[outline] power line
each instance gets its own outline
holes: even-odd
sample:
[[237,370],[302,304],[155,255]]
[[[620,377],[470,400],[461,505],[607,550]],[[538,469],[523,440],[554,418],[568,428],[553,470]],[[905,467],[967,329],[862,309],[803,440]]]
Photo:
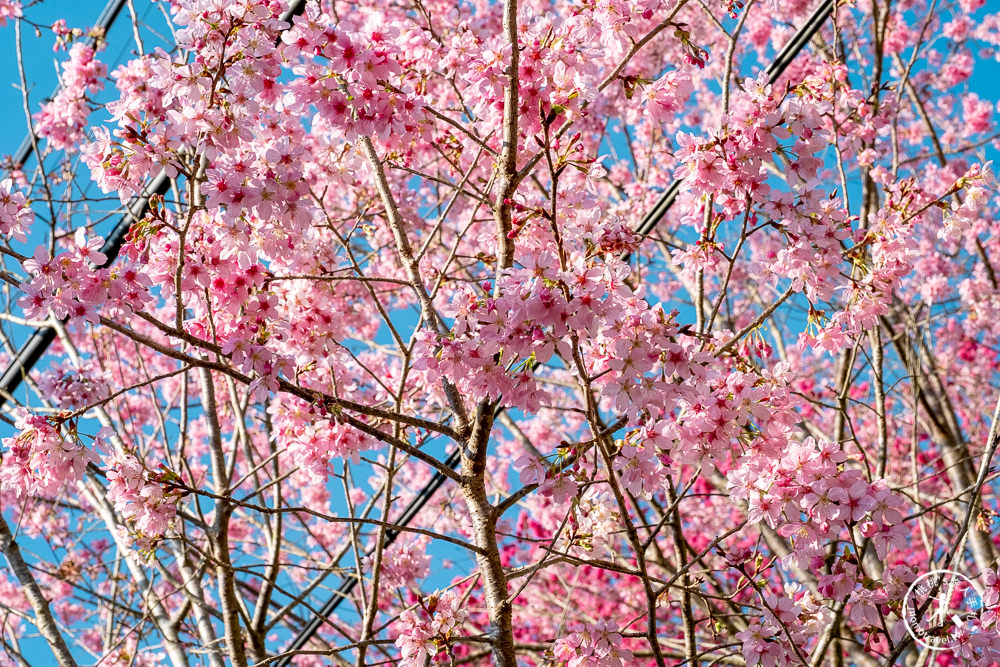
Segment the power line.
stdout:
[[[94,27],[101,29],[102,34],[106,35],[120,14],[126,3],[126,0],[110,0],[100,14]],[[12,156],[14,166],[23,166],[34,152],[34,143],[30,132],[22,141],[19,147]],[[92,47],[96,44],[98,36],[89,37],[88,42]],[[58,84],[49,99],[55,98],[62,86]]]
[[[48,325],[37,328],[20,347],[0,378],[0,408],[2,408],[20,385],[25,377],[42,358],[56,337],[56,330]],[[116,260],[133,222],[142,219],[148,210],[151,196],[166,194],[170,186],[170,180],[162,170],[158,175],[146,184],[142,193],[132,197],[126,207],[126,212],[107,237],[101,249],[107,260],[100,268],[108,266]],[[111,0],[102,12],[96,25],[107,31],[121,13],[127,0]],[[30,133],[22,142],[13,159],[16,165],[23,165],[34,152]],[[291,17],[302,13],[306,0],[293,0],[288,11],[281,15],[282,20],[290,21]]]
[[[56,328],[49,326],[43,326],[37,328],[18,350],[14,358],[0,377],[0,408],[4,405],[26,376],[44,355],[56,336]],[[126,213],[108,236],[102,246],[101,251],[107,258],[101,268],[107,267],[116,260],[133,221],[142,218],[148,209],[150,197],[165,194],[169,188],[170,179],[162,172],[147,184],[142,194],[133,197],[128,204]]]
[[[766,70],[772,84],[777,80],[804,46],[810,41],[832,12],[835,0],[823,0],[787,44],[781,50]],[[301,631],[283,652],[283,656],[275,662],[275,667],[289,667],[296,652],[304,647],[318,631],[327,617],[331,615],[355,588],[359,580],[355,575],[345,578],[323,607]],[[675,201],[683,182],[679,179],[674,181],[664,192],[653,207],[640,222],[636,230],[642,236],[649,234],[662,220]],[[403,513],[395,522],[404,529],[447,479],[441,472],[436,472],[431,480],[407,506]],[[460,463],[460,449],[456,448],[444,463],[453,469]],[[390,529],[386,531],[385,545],[391,545],[402,531],[398,529]]]
[[[836,0],[824,0],[816,8],[788,43],[787,42],[766,70],[770,83],[774,83],[788,67],[802,48],[810,41],[832,12]],[[637,226],[636,231],[640,236],[647,236],[659,223],[673,204],[679,194],[683,179],[677,179],[667,188]]]
[[[25,376],[43,356],[55,338],[56,333],[54,328],[45,326],[37,328],[19,349],[14,358],[0,377],[0,407],[2,407],[20,384]],[[120,14],[127,0],[109,0],[94,25],[106,34]],[[22,167],[33,154],[35,143],[32,137],[33,133],[29,131],[12,157],[14,167]],[[126,233],[127,227],[120,235],[117,247],[112,248],[107,241],[101,250],[116,256]],[[50,98],[54,98],[62,87],[58,84]],[[96,42],[97,36],[88,39],[92,47]],[[115,236],[114,231],[108,240]],[[109,254],[109,262],[113,259]]]

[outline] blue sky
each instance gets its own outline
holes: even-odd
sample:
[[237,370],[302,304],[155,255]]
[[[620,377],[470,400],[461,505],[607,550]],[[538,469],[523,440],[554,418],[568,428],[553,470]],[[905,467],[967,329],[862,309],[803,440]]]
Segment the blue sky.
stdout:
[[[24,136],[27,128],[24,117],[21,93],[14,86],[18,79],[13,23],[9,22],[6,27],[0,29],[0,100],[0,108],[6,109],[6,131],[0,134],[0,153],[9,154],[16,150]],[[25,26],[22,35],[25,67],[34,112],[40,102],[51,95],[57,83],[57,61],[61,61],[66,52],[53,52],[54,37],[50,31],[42,31],[39,38],[30,26]],[[29,8],[26,13],[29,19],[38,24],[52,23],[58,18],[65,18],[70,27],[86,27],[95,23],[105,5],[99,1],[47,0],[40,4]],[[131,32],[126,9],[109,34],[109,46],[100,58],[106,62],[119,63],[127,59],[133,46],[130,38]],[[152,3],[142,0],[135,4],[140,15],[151,10]]]
[[[0,134],[0,154],[12,154],[17,150],[26,135],[27,127],[21,91],[15,86],[19,80],[13,23],[9,22],[0,31],[0,109],[5,110],[3,130]],[[51,49],[55,41],[51,31],[43,30],[37,33],[33,27],[26,25],[22,29],[23,58],[32,113],[37,111],[42,101],[51,96],[58,82],[58,65],[65,57],[65,51],[55,52]],[[85,28],[95,24],[104,7],[102,0],[46,0],[28,9],[27,16],[33,22],[44,25],[60,18],[66,19],[68,26]],[[108,46],[99,57],[112,69],[129,58],[134,47],[130,22],[126,8],[108,35]],[[42,639],[22,639],[22,650],[33,666],[41,667],[52,663],[52,654]],[[159,11],[150,0],[137,0],[135,4],[139,15],[154,18],[153,25],[164,25]],[[45,549],[45,543],[39,540],[24,540],[18,540],[26,552]],[[157,35],[150,33],[143,35],[147,47],[166,44]],[[19,342],[29,331],[22,327],[11,331]],[[6,424],[0,424],[0,436],[9,436],[11,429]],[[76,656],[86,664],[91,662],[82,651]],[[109,208],[118,205],[116,198],[109,204]],[[92,119],[103,120],[99,111]],[[6,567],[6,562],[0,559],[0,567]]]
[[[0,29],[0,108],[5,110],[4,132],[0,132],[0,154],[14,153],[26,133],[26,123],[22,108],[21,92],[11,85],[18,80],[12,24]],[[24,56],[27,70],[32,111],[36,111],[40,102],[52,93],[57,83],[57,62],[63,60],[64,52],[56,53],[52,51],[53,35],[44,30],[37,38],[34,30],[26,26],[23,35]],[[29,9],[29,18],[42,24],[51,22],[58,18],[65,18],[70,26],[87,27],[96,20],[105,4],[98,0],[48,0]],[[100,57],[112,70],[130,56],[133,48],[128,14],[126,9],[108,36],[108,46]],[[970,87],[987,98],[994,95],[994,81],[1000,73],[1000,65],[992,61],[980,64]],[[146,19],[153,18],[153,25],[162,25],[163,20],[152,0],[135,0],[136,8],[140,16]],[[41,642],[35,641],[27,653],[41,665],[48,664],[51,655]],[[170,46],[162,37],[147,31],[144,35],[147,49],[157,45]],[[101,121],[105,118],[98,111],[92,120]],[[0,425],[0,435],[7,435],[8,427]],[[362,478],[367,475],[361,473],[357,477]]]
[[[12,154],[18,149],[27,131],[21,91],[10,84],[19,81],[13,24],[9,23],[0,32],[0,91],[0,108],[8,109],[6,131],[0,134],[0,154]],[[24,60],[32,112],[37,111],[41,103],[53,93],[58,82],[59,65],[65,58],[65,51],[53,52],[54,37],[50,31],[42,30],[39,37],[31,26],[24,26],[22,34]],[[69,0],[48,0],[41,5],[29,9],[28,18],[40,24],[50,23],[58,18],[64,18],[70,27],[87,27],[96,22],[104,6],[102,2],[73,2]],[[125,9],[108,35],[107,46],[99,57],[111,70],[135,54],[129,15]],[[22,639],[22,649],[33,665],[48,665],[52,659],[50,650],[40,638]],[[161,12],[152,0],[135,0],[136,11],[142,20],[163,27],[164,21]],[[467,553],[453,548],[435,549],[438,558],[448,558],[464,572],[474,567]],[[162,35],[145,30],[142,35],[147,52],[157,45],[169,49],[171,45]],[[20,543],[28,554],[33,550],[43,557],[48,553],[45,541],[20,538]],[[331,484],[333,510],[347,515],[338,480]],[[371,474],[371,467],[363,463],[351,468],[355,480],[366,480]],[[451,579],[450,571],[436,568],[438,581],[431,585],[445,586]],[[11,332],[16,341],[21,342],[31,331],[24,327],[14,327]],[[321,590],[311,599],[316,607],[320,607],[329,595]],[[337,611],[341,618],[350,619],[352,605],[344,605]],[[97,123],[106,120],[107,116],[98,109],[90,120]],[[11,428],[0,422],[0,437],[11,436]],[[85,652],[79,651],[77,656],[83,665],[91,661]],[[332,576],[324,583],[332,588],[339,584],[339,578]],[[106,205],[109,212],[119,206],[117,196]],[[93,185],[89,185],[89,194],[96,196],[100,194]],[[50,360],[43,360],[37,368],[44,369]],[[111,98],[106,92],[98,98],[105,100]],[[106,232],[114,222],[98,229]],[[440,451],[438,442],[428,446]],[[86,186],[86,170],[80,186]],[[415,316],[403,316],[408,320],[416,320]],[[23,385],[18,393],[22,396],[25,390]],[[350,565],[345,558],[343,565]],[[0,567],[7,565],[0,560]],[[40,234],[38,242],[44,241]]]

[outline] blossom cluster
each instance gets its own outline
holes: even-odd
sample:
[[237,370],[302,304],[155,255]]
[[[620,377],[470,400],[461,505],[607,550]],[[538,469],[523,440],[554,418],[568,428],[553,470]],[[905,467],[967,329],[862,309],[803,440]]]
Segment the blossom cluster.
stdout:
[[56,318],[67,318],[75,324],[99,322],[99,307],[109,307],[112,312],[139,310],[152,299],[147,290],[150,284],[144,273],[129,267],[114,268],[97,268],[106,264],[107,258],[101,251],[104,241],[99,237],[88,237],[85,229],[80,228],[68,244],[68,249],[50,258],[45,247],[39,245],[34,255],[23,262],[24,269],[33,277],[20,287],[24,295],[18,302],[27,317],[43,319],[51,312]]
[[764,521],[784,535],[791,537],[795,548],[793,559],[803,566],[825,553],[824,545],[857,525],[865,537],[870,538],[880,558],[885,558],[890,546],[904,546],[909,532],[901,524],[905,503],[902,497],[888,488],[883,481],[868,482],[860,469],[847,466],[848,456],[837,443],[816,442],[810,437],[799,443],[793,444],[776,460],[770,461],[763,457],[745,457],[741,466],[729,471],[729,488],[734,498],[747,503],[748,520],[752,523]]
[[12,18],[16,19],[22,16],[23,14],[21,3],[19,0],[0,0],[0,27],[5,25],[7,19]]
[[178,496],[155,479],[155,475],[145,468],[134,455],[124,454],[112,457],[107,466],[107,475],[108,483],[106,495],[123,518],[131,521],[140,534],[146,537],[161,537],[169,527],[176,513]]
[[407,667],[417,667],[425,664],[429,658],[433,658],[448,647],[450,641],[460,630],[469,614],[463,607],[460,595],[454,591],[449,590],[442,593],[435,594],[420,602],[417,607],[402,611],[399,620],[399,634],[395,642],[401,653],[401,664]]
[[[418,538],[402,541],[398,541],[388,548],[383,556],[381,576],[385,585],[393,589],[408,586],[422,579],[428,575],[432,558],[427,552],[427,547],[430,541],[425,535]],[[367,565],[371,566],[372,559],[368,558]]]
[[70,48],[68,60],[63,63],[59,90],[51,101],[43,105],[41,111],[33,115],[36,131],[40,137],[46,138],[50,147],[57,150],[66,150],[76,147],[84,138],[84,130],[91,112],[88,96],[103,90],[103,81],[107,74],[107,66],[97,59],[94,47],[82,42],[78,42]]
[[22,242],[26,242],[26,233],[34,219],[34,213],[28,205],[23,193],[15,188],[12,179],[2,179],[0,183],[0,234]]
[[60,492],[66,485],[80,480],[88,465],[97,462],[97,456],[77,438],[60,432],[58,423],[46,417],[33,414],[22,408],[17,408],[14,414],[18,435],[3,439],[4,452],[0,466],[0,489],[13,492],[21,496],[54,495]]
[[374,448],[378,444],[371,437],[329,416],[325,418],[319,416],[321,410],[297,398],[281,397],[271,402],[269,409],[274,424],[275,436],[289,452],[298,466],[314,484],[324,484],[340,459],[358,461],[361,453]]
[[602,619],[593,624],[575,626],[568,635],[559,639],[555,644],[553,650],[554,657],[569,667],[625,667],[633,663],[635,659],[631,651],[623,647],[623,637],[614,623]]
[[77,409],[95,404],[108,396],[111,392],[110,374],[97,368],[91,364],[84,364],[80,367],[68,360],[60,364],[55,364],[41,374],[37,382],[39,388],[49,400],[59,408],[68,409]]

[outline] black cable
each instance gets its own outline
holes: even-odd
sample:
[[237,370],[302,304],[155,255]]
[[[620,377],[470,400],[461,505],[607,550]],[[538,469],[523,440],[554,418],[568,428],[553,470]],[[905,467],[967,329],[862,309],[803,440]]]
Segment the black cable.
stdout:
[[[0,408],[6,403],[7,396],[17,389],[24,377],[44,355],[47,349],[55,339],[56,332],[51,326],[37,328],[19,349],[15,357],[0,377]],[[95,24],[105,35],[118,17],[126,3],[126,0],[110,0],[101,12]],[[22,141],[12,157],[13,167],[22,168],[34,152],[34,144],[30,132]],[[105,242],[105,251],[117,256],[120,245],[119,241],[119,247],[112,250]],[[50,98],[54,98],[62,86],[58,84]],[[96,37],[91,37],[89,43],[93,46],[96,42]]]
[[[105,36],[120,14],[126,3],[126,0],[110,0],[102,11],[94,27],[101,29]],[[30,132],[22,141],[19,147],[12,156],[13,167],[22,167],[34,152],[34,145]],[[54,98],[61,88],[61,83],[55,89],[49,99]],[[97,38],[92,36],[87,42],[93,47],[96,43]]]
[[[55,341],[56,333],[54,327],[44,326],[36,329],[22,345],[0,378],[0,409],[4,406],[9,398],[20,385],[24,378],[42,358],[48,348]],[[101,249],[107,260],[101,267],[109,266],[117,257],[133,222],[142,219],[148,210],[150,196],[163,195],[169,190],[170,180],[163,171],[146,185],[144,193],[133,197],[127,205],[127,211],[107,237]],[[127,0],[112,0],[105,8],[96,24],[107,31],[121,12]],[[22,143],[14,158],[16,165],[23,165],[33,152],[33,144],[29,135]],[[293,0],[288,11],[281,18],[288,21],[292,16],[302,14],[306,0]]]
[[[298,651],[304,648],[326,621],[355,588],[359,581],[358,576],[348,576],[343,579],[338,587],[320,610],[299,633],[288,647],[284,649],[283,656],[274,663],[275,667],[288,667]],[[394,523],[404,527],[409,523],[439,489],[447,478],[437,471],[428,484],[414,497]],[[460,449],[456,448],[444,462],[449,468],[456,469],[460,461]],[[391,528],[386,531],[384,543],[386,547],[392,544],[403,531],[399,529]],[[374,548],[365,553],[363,557],[368,557],[374,552]],[[340,559],[330,567],[336,567]]]
[[[782,74],[794,58],[816,33],[832,12],[835,0],[823,0],[792,39],[782,49],[766,71],[772,84]],[[309,642],[325,621],[358,584],[358,578],[353,576],[345,579],[316,616],[300,632],[285,650],[285,655],[275,662],[275,667],[289,667],[296,651],[300,650]],[[644,237],[661,221],[676,199],[682,180],[676,180],[667,189],[639,224],[636,231]],[[446,477],[441,472],[436,472],[425,488],[410,502],[402,515],[395,523],[404,527],[418,513],[445,481]],[[460,450],[456,449],[446,460],[446,464],[454,469],[460,461]],[[399,534],[399,530],[391,529],[386,532],[386,545],[391,544]]]
[[[817,7],[788,43],[787,42],[766,70],[770,83],[774,83],[788,67],[802,48],[809,42],[833,11],[835,0],[824,0]],[[681,179],[675,181],[665,190],[649,212],[645,215],[636,228],[636,232],[641,236],[646,236],[657,226],[676,199],[682,183]]]
[[785,45],[766,70],[772,85],[787,68],[797,55],[819,30],[832,13],[836,0],[823,0],[799,29],[790,41]]

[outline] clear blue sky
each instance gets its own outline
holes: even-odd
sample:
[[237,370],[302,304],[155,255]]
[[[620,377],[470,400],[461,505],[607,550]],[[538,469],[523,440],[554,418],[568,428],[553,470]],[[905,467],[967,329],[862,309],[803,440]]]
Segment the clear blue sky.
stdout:
[[[0,109],[4,109],[3,130],[0,134],[0,154],[11,154],[17,149],[25,135],[27,127],[22,105],[21,92],[12,85],[18,81],[13,25],[9,22],[6,27],[0,28]],[[39,38],[31,27],[25,26],[23,33],[23,44],[32,110],[36,111],[40,102],[51,94],[57,84],[57,64],[64,56],[66,52],[52,52],[53,36],[49,31],[42,31]],[[103,0],[47,0],[28,9],[28,18],[40,24],[50,23],[58,18],[64,18],[71,27],[88,27],[96,21],[104,6]],[[112,69],[129,57],[133,48],[127,10],[125,10],[108,37],[108,46],[100,57]],[[1000,74],[1000,64],[990,61],[979,64],[971,88],[985,97],[995,97],[994,81]],[[51,663],[51,654],[40,640],[28,640],[25,644],[27,654],[33,665],[43,666]],[[162,25],[163,20],[153,0],[136,0],[135,5],[140,16],[149,19],[156,25]],[[147,48],[158,45],[169,46],[160,34],[146,33]],[[0,424],[0,436],[9,435],[9,428]],[[104,120],[104,115],[100,111],[93,117],[94,122]],[[0,561],[0,567],[5,567],[7,563]],[[29,542],[28,547],[37,546]]]

